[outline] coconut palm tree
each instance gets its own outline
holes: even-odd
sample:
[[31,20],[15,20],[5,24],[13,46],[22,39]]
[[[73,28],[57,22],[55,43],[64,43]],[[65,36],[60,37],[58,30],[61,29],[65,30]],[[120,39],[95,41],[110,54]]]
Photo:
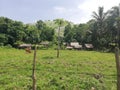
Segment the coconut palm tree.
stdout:
[[98,30],[99,34],[100,33],[104,32],[105,24],[106,23],[104,23],[107,17],[108,12],[104,13],[104,8],[103,7],[99,7],[98,9],[98,13],[94,12],[93,11],[93,15],[92,15],[95,20],[97,24],[99,32]]
[[106,12],[105,14],[104,9],[103,7],[99,7],[98,10],[98,12],[93,12],[93,15],[92,15],[95,20],[95,24],[94,22],[95,26],[96,33],[95,33],[97,37],[96,38],[97,43],[96,47],[100,48],[98,47],[100,46],[105,46],[103,45],[107,42],[106,41],[104,37],[104,33],[105,34],[107,30],[106,27],[107,26],[105,21],[107,17],[108,12]]

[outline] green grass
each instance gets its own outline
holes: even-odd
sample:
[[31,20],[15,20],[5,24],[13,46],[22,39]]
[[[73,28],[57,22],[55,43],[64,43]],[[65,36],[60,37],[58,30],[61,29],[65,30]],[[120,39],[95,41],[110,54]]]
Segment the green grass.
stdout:
[[[92,87],[96,88],[96,90],[116,90],[116,68],[114,54],[112,53],[104,53],[93,51],[79,51],[69,50],[71,51],[65,50],[61,50],[60,53],[60,58],[56,58],[56,51],[54,50],[38,50],[37,53],[36,75],[37,77],[37,90],[91,90]],[[32,86],[32,71],[33,55],[33,50],[31,54],[24,53],[26,52],[23,50],[14,49],[0,48],[0,90],[31,90]]]

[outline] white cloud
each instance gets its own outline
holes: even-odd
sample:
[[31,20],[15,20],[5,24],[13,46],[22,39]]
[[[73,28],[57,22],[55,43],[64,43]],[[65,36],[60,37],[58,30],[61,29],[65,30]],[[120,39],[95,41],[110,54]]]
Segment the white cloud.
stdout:
[[118,6],[120,2],[120,1],[116,0],[98,0],[100,1],[96,0],[86,0],[83,4],[79,4],[78,7],[80,9],[86,11],[84,12],[88,12],[97,11],[97,10],[99,6],[103,6],[106,12],[109,8],[110,10],[112,7],[117,5]]
[[105,11],[106,11],[112,8],[112,7],[117,5],[117,7],[120,2],[117,0],[85,0],[85,1],[81,3],[82,2],[77,3],[76,6],[72,7],[74,6],[72,6],[68,8],[65,7],[67,6],[58,6],[54,7],[54,14],[55,12],[56,16],[61,17],[67,20],[71,21],[75,23],[85,23],[91,19],[92,19],[92,13],[93,11],[97,12],[98,11],[98,7],[101,6],[103,6]]
[[81,21],[79,22],[84,23],[88,21],[93,17],[91,16],[93,11],[97,11],[98,7],[98,1],[96,0],[87,0],[83,3],[78,5],[77,9],[78,8],[82,13],[79,14],[82,14],[80,18]]
[[[79,5],[77,6],[76,4],[76,7],[72,7],[71,5],[71,8],[65,8],[65,5],[64,7],[60,6],[58,6],[54,7],[54,13],[58,16],[63,17],[63,18],[71,21],[75,23],[84,23],[88,21],[89,20],[90,20],[92,13],[95,9],[95,7],[97,11],[98,6],[97,1],[95,0],[87,0],[85,2],[78,4],[80,3],[76,3]],[[96,1],[97,2],[93,2],[95,1]]]
[[54,8],[55,12],[58,13],[62,13],[60,14],[65,13],[66,9],[66,8],[58,6],[57,6],[55,7]]
[[92,16],[91,16],[93,11],[97,12],[98,11],[98,7],[101,6],[103,6],[105,11],[109,10],[110,9],[114,6],[118,6],[118,5],[120,2],[119,0],[86,0],[83,4],[79,4],[78,7],[83,13],[82,12],[81,22],[86,22],[92,18]]
[[118,6],[120,2],[119,0],[102,0],[98,1],[100,2],[99,6],[104,6],[105,11],[107,11],[107,10],[112,8],[114,6]]
[[[11,0],[2,0],[2,2],[0,4],[0,13],[2,16],[9,17],[16,20],[21,20],[25,22],[31,22],[31,23],[35,20],[43,19],[44,20],[51,20],[57,18],[63,18],[67,20],[71,21],[75,23],[84,23],[88,21],[92,18],[92,12],[95,11],[97,12],[99,6],[104,6],[105,11],[106,11],[114,6],[118,5],[120,2],[120,0],[34,0],[20,0],[20,2],[19,2],[16,0],[12,0],[12,3]],[[18,11],[19,9],[19,13]],[[25,18],[26,17],[28,18]]]
[[95,7],[99,5],[98,4],[97,0],[89,0],[85,1],[83,4],[79,4],[78,7],[79,9],[85,12],[90,12],[94,10],[96,10],[97,7]]

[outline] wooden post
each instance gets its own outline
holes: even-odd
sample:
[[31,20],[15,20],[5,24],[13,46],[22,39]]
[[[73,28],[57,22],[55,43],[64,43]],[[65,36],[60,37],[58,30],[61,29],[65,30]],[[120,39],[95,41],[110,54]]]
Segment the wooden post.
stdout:
[[59,25],[58,34],[58,43],[57,54],[57,58],[59,58],[59,54],[60,44],[60,27]]
[[120,90],[120,63],[119,52],[119,48],[117,46],[115,49],[115,53],[116,63],[117,75],[117,90]]
[[[118,21],[118,46],[120,49],[120,20],[119,18]],[[118,17],[120,18],[120,2],[118,8],[119,6],[119,16]]]
[[33,71],[32,75],[33,83],[33,88],[32,86],[33,89],[31,90],[36,90],[36,77],[35,73],[36,65],[36,54],[37,46],[35,45],[34,53],[33,64]]

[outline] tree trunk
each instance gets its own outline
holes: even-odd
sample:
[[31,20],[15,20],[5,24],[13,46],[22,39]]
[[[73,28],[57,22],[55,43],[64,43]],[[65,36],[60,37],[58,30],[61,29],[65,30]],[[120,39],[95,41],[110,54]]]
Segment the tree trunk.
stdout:
[[36,77],[35,73],[36,63],[36,54],[37,46],[35,45],[34,53],[33,64],[33,71],[32,75],[33,83],[33,90],[36,90]]
[[[120,49],[120,21],[118,19],[118,46]],[[119,19],[120,17],[120,2],[119,4]]]
[[60,44],[60,27],[59,25],[58,36],[58,43],[57,54],[57,58],[59,58],[59,54]]
[[119,52],[119,48],[117,46],[115,49],[115,53],[116,63],[117,75],[117,90],[120,90],[120,63]]
[[59,58],[59,49],[57,49],[57,58]]

